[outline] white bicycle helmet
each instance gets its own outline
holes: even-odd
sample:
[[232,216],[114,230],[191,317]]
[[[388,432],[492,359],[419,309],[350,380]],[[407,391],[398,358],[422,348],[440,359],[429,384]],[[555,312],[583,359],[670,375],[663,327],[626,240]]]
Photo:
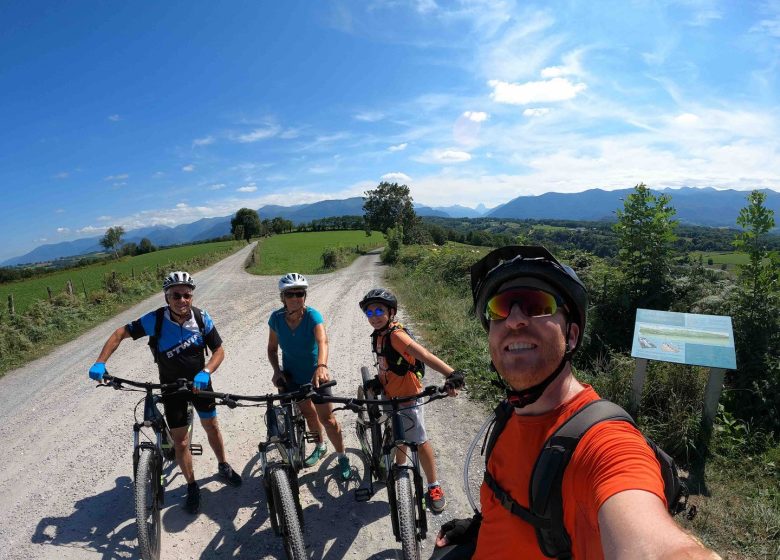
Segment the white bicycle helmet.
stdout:
[[175,271],[170,273],[165,279],[163,283],[163,291],[167,291],[168,288],[179,285],[183,285],[195,290],[196,284],[190,274],[184,271]]
[[279,292],[284,292],[290,289],[298,288],[306,290],[308,287],[308,282],[304,276],[298,273],[291,272],[293,273],[288,273],[281,277],[278,283]]

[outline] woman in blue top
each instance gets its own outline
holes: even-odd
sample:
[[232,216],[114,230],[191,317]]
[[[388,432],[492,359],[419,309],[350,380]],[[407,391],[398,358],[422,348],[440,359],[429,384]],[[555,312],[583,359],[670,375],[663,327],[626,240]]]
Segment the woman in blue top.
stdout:
[[[279,290],[283,307],[273,312],[268,322],[270,328],[267,350],[268,357],[273,369],[272,383],[290,392],[307,383],[312,383],[315,387],[330,380],[327,364],[328,354],[328,342],[322,316],[315,308],[304,305],[309,282],[299,273],[288,273],[279,280]],[[341,428],[333,413],[331,404],[314,404],[308,399],[298,403],[310,431],[318,433],[318,443],[311,455],[305,461],[305,466],[313,466],[323,457],[327,449],[323,437],[323,428],[338,454],[339,473],[343,481],[350,479],[352,474],[348,458],[345,453]],[[283,367],[280,367],[278,350],[281,346]],[[326,388],[323,392],[330,395],[330,389]]]

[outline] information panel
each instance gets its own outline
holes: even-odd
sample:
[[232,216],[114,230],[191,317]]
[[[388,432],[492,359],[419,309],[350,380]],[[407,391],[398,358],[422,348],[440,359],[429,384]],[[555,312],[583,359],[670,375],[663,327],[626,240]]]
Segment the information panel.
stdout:
[[642,309],[637,310],[631,357],[727,369],[736,369],[736,361],[731,317],[670,312]]

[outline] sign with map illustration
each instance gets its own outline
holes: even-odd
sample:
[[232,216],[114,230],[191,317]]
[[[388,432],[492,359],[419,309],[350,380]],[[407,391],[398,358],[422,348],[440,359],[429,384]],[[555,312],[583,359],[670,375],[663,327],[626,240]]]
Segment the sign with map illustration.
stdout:
[[632,357],[726,369],[736,369],[736,361],[731,317],[637,309],[632,349],[631,353]]

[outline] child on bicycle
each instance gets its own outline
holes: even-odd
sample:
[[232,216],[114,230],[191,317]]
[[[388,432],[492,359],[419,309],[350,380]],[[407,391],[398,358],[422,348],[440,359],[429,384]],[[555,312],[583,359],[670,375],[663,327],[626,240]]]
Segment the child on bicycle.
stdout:
[[[376,389],[380,389],[388,397],[403,397],[419,393],[424,389],[419,374],[421,362],[441,373],[447,378],[446,385],[451,396],[455,396],[464,383],[464,376],[414,340],[395,319],[398,305],[396,296],[384,288],[376,288],[369,291],[359,303],[374,331],[372,335],[372,351],[376,354],[379,371]],[[405,438],[418,444],[418,455],[428,483],[426,496],[430,509],[435,513],[441,513],[446,505],[446,498],[438,479],[433,449],[427,437],[424,419],[424,407],[419,405],[408,408],[405,413],[412,421]],[[396,463],[405,463],[406,449],[400,448],[396,452]]]

